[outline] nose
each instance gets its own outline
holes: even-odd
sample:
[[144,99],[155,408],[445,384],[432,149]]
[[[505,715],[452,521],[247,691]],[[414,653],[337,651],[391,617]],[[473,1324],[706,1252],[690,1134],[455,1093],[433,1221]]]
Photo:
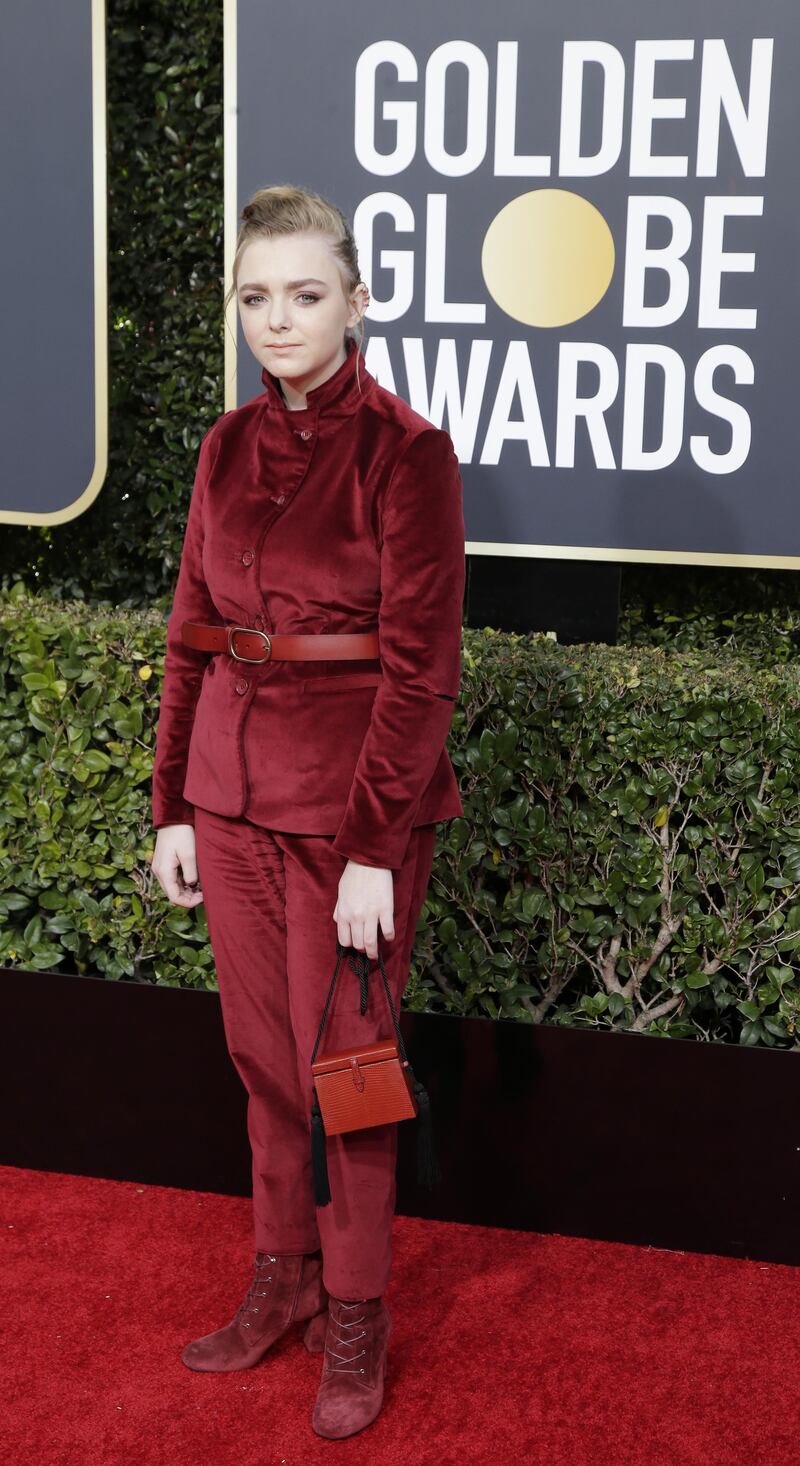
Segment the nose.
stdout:
[[273,297],[268,314],[270,329],[276,332],[284,330],[288,323],[288,314],[285,306],[278,300]]

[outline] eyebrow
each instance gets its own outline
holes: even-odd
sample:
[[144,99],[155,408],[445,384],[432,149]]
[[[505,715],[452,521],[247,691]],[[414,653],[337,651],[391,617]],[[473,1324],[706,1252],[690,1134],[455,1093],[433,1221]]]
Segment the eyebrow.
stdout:
[[[327,282],[315,277],[308,277],[306,278],[287,282],[287,288],[293,289],[306,284],[312,283],[325,286]],[[239,291],[254,289],[257,290],[266,289],[266,287],[259,283],[250,282],[239,287]]]

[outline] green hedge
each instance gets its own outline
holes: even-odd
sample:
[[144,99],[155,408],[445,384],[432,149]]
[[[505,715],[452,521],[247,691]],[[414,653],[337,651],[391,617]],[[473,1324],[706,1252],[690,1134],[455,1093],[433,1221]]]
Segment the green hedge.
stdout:
[[[800,731],[800,676],[795,664],[764,665],[735,653],[559,645],[549,637],[464,629],[464,676],[450,741],[466,815],[442,826],[405,1002],[407,1008],[795,1048],[800,998]],[[149,785],[164,645],[164,616],[159,612],[92,610],[80,602],[52,604],[19,585],[0,598],[0,964],[178,985],[214,987],[215,977],[203,906],[189,911],[170,906],[150,871]]]
[[723,566],[692,566],[627,563],[622,568],[622,591],[617,640],[628,645],[660,645],[676,651],[696,649],[739,651],[762,662],[788,663],[800,654],[800,606],[797,571]]

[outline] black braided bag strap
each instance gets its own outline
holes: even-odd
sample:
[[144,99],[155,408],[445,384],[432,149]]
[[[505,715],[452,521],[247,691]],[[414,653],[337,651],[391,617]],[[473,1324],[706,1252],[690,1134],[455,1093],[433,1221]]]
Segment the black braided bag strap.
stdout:
[[[320,1024],[311,1057],[311,1064],[315,1060],[334,993],[343,957],[347,956],[350,966],[359,979],[360,991],[360,1011],[363,1016],[366,1012],[368,1001],[368,982],[371,959],[361,950],[344,946],[337,938],[336,943],[337,960],[326,999]],[[383,985],[390,1011],[400,1053],[404,1061],[408,1061],[396,1011],[390,989],[382,955],[379,950],[377,959],[379,964]]]

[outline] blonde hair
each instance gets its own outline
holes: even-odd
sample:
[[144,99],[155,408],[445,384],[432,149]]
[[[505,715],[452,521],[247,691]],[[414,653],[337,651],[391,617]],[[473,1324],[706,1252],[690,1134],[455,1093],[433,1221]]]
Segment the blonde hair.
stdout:
[[[341,210],[333,203],[314,191],[289,184],[277,184],[256,190],[242,209],[232,269],[232,280],[224,298],[224,312],[236,292],[242,254],[249,243],[255,239],[298,233],[315,233],[321,235],[330,247],[340,271],[344,293],[349,298],[361,281],[356,245],[350,225]],[[359,352],[363,349],[364,335],[363,314],[360,320],[360,341],[353,328],[346,327],[345,338],[352,336],[357,339],[356,370],[358,380]]]

